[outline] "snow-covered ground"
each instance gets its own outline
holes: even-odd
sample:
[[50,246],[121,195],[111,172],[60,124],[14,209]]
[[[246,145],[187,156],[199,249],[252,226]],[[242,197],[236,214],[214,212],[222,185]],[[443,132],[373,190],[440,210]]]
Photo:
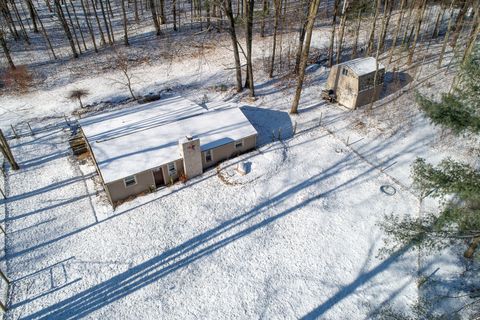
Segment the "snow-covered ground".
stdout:
[[233,185],[220,180],[215,169],[194,180],[134,200],[112,211],[92,180],[93,168],[92,164],[79,165],[68,153],[67,134],[60,128],[53,127],[33,137],[19,139],[13,149],[24,169],[9,176],[9,200],[6,204],[8,273],[12,280],[9,318],[76,318],[87,315],[92,318],[155,318],[161,315],[167,318],[292,318],[317,316],[360,319],[385,302],[402,295],[401,304],[416,299],[414,256],[401,252],[385,260],[375,258],[383,234],[375,224],[387,213],[408,214],[416,209],[416,200],[409,192],[400,190],[392,197],[380,192],[380,186],[393,183],[389,178],[351,152],[322,128],[300,133],[292,139],[272,143],[242,157],[251,163],[252,173],[257,179]]
[[[452,78],[451,72],[437,71],[427,49],[419,47],[418,54],[424,56],[423,63],[400,69],[401,89],[392,90],[368,113],[366,108],[350,112],[318,100],[329,70],[317,65],[310,65],[298,115],[288,116],[293,90],[291,79],[269,79],[261,72],[257,73],[256,100],[251,101],[246,94],[234,95],[232,91],[214,90],[215,86],[232,85],[231,54],[226,39],[193,54],[188,60],[183,56],[165,63],[138,64],[132,71],[138,80],[134,90],[143,94],[168,88],[197,102],[207,102],[208,108],[239,107],[260,133],[260,149],[222,164],[219,173],[215,168],[196,179],[136,199],[113,210],[108,204],[92,163],[78,160],[70,155],[68,144],[69,131],[63,118],[76,108],[76,103],[66,100],[67,91],[73,88],[85,88],[91,91],[85,102],[114,101],[127,97],[126,89],[113,85],[116,73],[110,69],[79,75],[71,71],[83,63],[90,66],[85,58],[46,80],[43,87],[24,95],[4,95],[0,97],[0,126],[12,135],[8,128],[12,123],[23,137],[9,140],[22,170],[15,172],[9,171],[4,182],[8,200],[3,202],[4,220],[7,233],[4,262],[11,280],[7,319],[61,318],[97,318],[147,319],[238,318],[290,318],[363,319],[383,305],[391,302],[401,307],[416,301],[418,295],[416,281],[418,272],[434,270],[440,261],[422,258],[420,267],[415,253],[402,251],[383,259],[376,258],[384,236],[377,224],[388,214],[406,215],[419,214],[418,200],[410,188],[410,165],[419,155],[432,163],[449,156],[471,163],[478,160],[478,143],[469,138],[459,140],[430,125],[417,109],[411,89],[437,94],[448,89]],[[260,64],[269,40],[256,39],[256,61]],[[324,47],[325,30],[318,30],[312,39],[317,48]],[[239,160],[246,162],[251,171],[240,177],[235,169]],[[397,190],[393,197],[382,193],[379,188],[389,184]],[[28,135],[27,120],[33,128],[36,136]],[[402,65],[400,60],[386,68]]]

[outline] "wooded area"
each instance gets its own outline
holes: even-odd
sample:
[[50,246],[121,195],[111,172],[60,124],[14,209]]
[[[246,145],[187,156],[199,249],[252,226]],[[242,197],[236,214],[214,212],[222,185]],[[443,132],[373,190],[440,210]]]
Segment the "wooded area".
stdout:
[[[408,64],[414,63],[417,43],[444,42],[438,58],[438,67],[442,64],[447,47],[464,60],[470,54],[480,31],[479,0],[381,0],[373,1],[331,0],[327,1],[265,0],[258,2],[251,0],[204,0],[179,1],[157,0],[8,0],[1,3],[0,30],[0,41],[6,62],[11,70],[17,68],[15,53],[23,47],[31,45],[32,34],[42,34],[44,49],[49,52],[52,60],[59,59],[58,47],[68,45],[73,58],[92,52],[104,51],[115,44],[128,46],[145,30],[138,27],[150,25],[159,39],[172,36],[176,33],[196,34],[204,32],[228,33],[231,39],[234,68],[236,75],[236,91],[248,88],[250,96],[255,96],[252,51],[255,36],[271,36],[272,42],[268,70],[270,77],[284,72],[283,64],[287,61],[288,71],[298,76],[297,92],[293,100],[291,113],[297,112],[305,70],[308,63],[312,33],[316,26],[330,26],[331,32],[327,52],[323,52],[328,66],[352,58],[363,56],[378,56],[387,52],[391,63],[396,52],[408,51]],[[297,47],[284,53],[281,43],[283,34],[297,34]],[[361,29],[367,29],[368,41],[363,47],[359,38]]]

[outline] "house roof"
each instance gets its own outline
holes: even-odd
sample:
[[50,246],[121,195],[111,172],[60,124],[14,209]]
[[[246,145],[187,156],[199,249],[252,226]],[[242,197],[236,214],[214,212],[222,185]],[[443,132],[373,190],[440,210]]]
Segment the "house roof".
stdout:
[[[340,64],[337,65],[340,66],[346,66],[352,70],[357,76],[360,76],[368,74],[376,71],[377,66],[376,65],[376,59],[372,57],[368,57],[364,58],[359,58],[344,62]],[[385,69],[385,68],[380,62],[378,65],[378,70]]]
[[99,169],[105,183],[113,182],[131,175],[157,167],[181,158],[178,141],[188,135],[200,138],[201,150],[206,150],[253,135],[257,133],[241,110],[237,108],[211,111],[207,111],[194,103],[181,97],[173,97],[160,100],[155,102],[85,118],[79,121],[84,134],[90,145]]

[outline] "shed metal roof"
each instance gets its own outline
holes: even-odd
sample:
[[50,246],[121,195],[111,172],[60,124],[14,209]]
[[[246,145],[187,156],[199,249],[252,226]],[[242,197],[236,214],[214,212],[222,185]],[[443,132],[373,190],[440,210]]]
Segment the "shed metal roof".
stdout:
[[[376,65],[376,59],[372,57],[368,57],[364,58],[359,58],[344,62],[340,64],[337,65],[340,66],[346,66],[352,70],[356,75],[360,76],[368,74],[376,71],[377,66]],[[379,62],[378,69],[380,70],[386,68],[380,63]]]

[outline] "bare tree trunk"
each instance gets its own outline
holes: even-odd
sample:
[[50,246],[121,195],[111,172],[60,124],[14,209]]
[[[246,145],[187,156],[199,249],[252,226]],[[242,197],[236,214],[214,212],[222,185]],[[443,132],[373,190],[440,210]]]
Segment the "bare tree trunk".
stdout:
[[18,11],[18,9],[16,5],[14,0],[10,0],[14,12],[18,22],[20,26],[20,28],[23,34],[23,36],[27,44],[30,45],[30,40],[24,26],[23,21]]
[[307,65],[310,46],[313,29],[316,17],[320,2],[320,0],[313,0],[310,4],[308,18],[306,37],[302,51],[302,55],[296,89],[295,95],[292,104],[290,112],[292,114],[298,114],[298,107],[302,91],[305,74],[305,70]]
[[127,15],[126,13],[124,0],[120,0],[123,17],[124,36],[124,42],[125,46],[129,46],[128,33],[128,22]]
[[338,45],[336,59],[336,64],[340,63],[342,49],[344,34],[345,27],[347,18],[347,14],[346,12],[348,9],[349,5],[349,1],[345,0],[343,4],[342,14],[340,32],[338,40],[339,44]]
[[279,21],[280,16],[279,18],[281,7],[280,9],[281,4],[281,0],[273,0],[274,8],[274,20],[273,37],[272,50],[272,54],[270,63],[269,76],[271,78],[273,78],[273,75],[275,64],[276,49],[277,43],[277,36]]
[[382,24],[382,30],[379,49],[381,51],[383,51],[387,34],[388,26],[389,26],[392,13],[394,4],[392,0],[385,0],[385,7],[383,19]]
[[114,30],[111,20],[112,19],[114,18],[113,12],[111,7],[110,0],[106,0],[107,4],[107,18],[109,26],[112,39],[112,42],[115,43]]
[[437,17],[435,23],[434,29],[432,33],[432,37],[431,38],[433,39],[437,37],[438,37],[439,30],[440,26],[441,23],[439,22],[443,21],[443,17],[445,12],[445,9],[443,4],[441,4],[441,7],[437,15]]
[[305,16],[302,18],[303,22],[300,27],[299,34],[298,44],[297,48],[295,65],[294,72],[295,75],[298,75],[300,66],[304,41],[306,33],[306,29],[308,21],[308,12],[306,12]]
[[135,22],[138,23],[139,21],[138,3],[138,0],[134,0],[134,12]]
[[34,30],[34,32],[37,33],[39,32],[38,29],[36,21],[36,15],[34,6],[32,2],[32,0],[26,0],[30,15],[33,24]]
[[391,63],[393,56],[394,51],[396,47],[397,40],[401,26],[404,13],[405,0],[402,0],[400,7],[400,11],[399,16],[397,22],[396,28],[394,33],[392,46],[390,50],[389,57],[389,62],[387,63]]
[[249,93],[250,97],[255,97],[254,84],[253,74],[252,55],[253,29],[253,22],[254,4],[254,0],[246,0],[247,6],[246,32],[246,50],[247,70],[246,79],[247,79],[245,87],[249,87]]
[[8,27],[11,33],[15,40],[16,41],[20,39],[20,36],[17,30],[14,22],[9,8],[8,7],[8,3],[5,1],[0,1],[0,9]]
[[89,20],[89,15],[87,12],[85,5],[84,0],[81,0],[82,9],[84,14],[85,20],[90,34],[93,44],[95,52],[98,52],[98,49],[96,43],[95,37],[92,26]]
[[408,30],[410,29],[411,17],[412,17],[416,1],[411,1],[409,8],[409,12],[407,20],[407,23],[405,27],[405,31],[403,36],[401,45],[404,46],[406,43],[407,38],[408,34]]
[[357,25],[355,29],[355,38],[352,50],[352,54],[351,58],[353,59],[356,58],[357,54],[358,41],[361,24],[362,11],[363,10],[359,9],[357,20]]
[[451,43],[452,48],[455,48],[458,40],[458,38],[463,28],[465,14],[466,14],[469,7],[470,1],[471,0],[464,0],[464,3],[460,10],[455,22],[454,28],[453,29],[454,31],[452,36]]
[[12,59],[5,37],[5,35],[2,29],[0,27],[0,45],[2,48],[5,56],[7,60],[10,67],[10,68],[15,69],[16,67]]
[[160,24],[166,24],[167,22],[166,17],[164,11],[164,0],[159,0],[159,8],[160,12],[159,16],[160,20]]
[[113,43],[112,38],[110,32],[110,30],[107,18],[105,11],[105,9],[103,3],[104,0],[98,0],[100,4],[101,11],[103,18],[109,43],[111,46]]
[[462,60],[463,63],[469,58],[475,46],[476,40],[478,37],[480,33],[480,3],[476,1],[475,5],[474,24],[471,33],[467,41],[466,48]]
[[62,7],[60,3],[60,0],[54,0],[55,8],[56,6],[57,15],[63,28],[70,45],[74,58],[78,58],[78,54],[75,45],[70,29],[64,15]]
[[161,33],[160,26],[157,15],[156,11],[155,4],[154,0],[149,0],[150,8],[152,16],[152,17],[156,31],[156,35],[159,36]]
[[338,9],[340,0],[335,0],[334,5],[334,10],[332,22],[332,27],[330,41],[328,52],[328,65],[330,68],[333,64],[333,56],[334,48],[335,36],[336,24],[336,20],[338,13]]
[[56,61],[57,57],[51,43],[50,39],[48,35],[41,19],[37,12],[35,7],[34,6],[35,13],[42,30],[42,33],[45,39],[52,54],[54,59],[55,59]]
[[437,68],[440,68],[442,65],[443,59],[446,49],[448,43],[451,30],[452,23],[453,19],[454,11],[454,4],[456,0],[452,0],[450,7],[450,16],[449,21],[443,43],[441,51],[439,56],[439,60],[437,66]]
[[262,20],[261,23],[261,29],[260,33],[261,37],[264,37],[265,35],[265,29],[266,19],[269,14],[269,4],[268,0],[263,0]]
[[177,31],[177,14],[176,10],[177,12],[176,5],[176,0],[173,0],[172,3],[172,7],[173,23],[173,30],[176,31]]
[[95,5],[95,1],[97,0],[91,0],[92,6],[92,7],[97,24],[101,37],[101,43],[102,45],[106,44],[106,40],[104,34],[104,33],[101,26],[100,20],[97,13],[97,9]]
[[222,3],[223,8],[229,22],[229,27],[228,29],[232,43],[232,48],[233,48],[235,64],[236,76],[236,88],[237,92],[241,92],[243,90],[242,83],[242,77],[240,57],[239,53],[237,35],[236,37],[235,20],[232,10],[232,4],[231,0],[223,0]]
[[410,47],[407,64],[410,65],[413,61],[414,51],[415,53],[416,46],[420,32],[421,26],[422,26],[423,18],[426,8],[426,4],[427,0],[423,0],[423,1],[420,7],[419,7],[417,19],[415,36],[414,39],[413,43]]
[[85,40],[81,26],[79,22],[79,21],[74,4],[73,5],[72,0],[69,0],[71,6],[73,11],[74,17],[76,21],[77,26],[80,33],[81,38],[83,43],[84,49],[87,50],[87,48]]
[[381,3],[381,0],[377,0],[375,6],[375,13],[372,21],[372,25],[369,38],[368,45],[366,53],[367,56],[371,55],[373,48],[374,48],[375,36],[376,23],[378,16]]
[[75,27],[73,23],[72,16],[71,18],[70,12],[68,8],[68,4],[69,3],[65,2],[65,9],[67,13],[68,19],[70,23],[70,27],[73,33],[75,41],[79,50],[79,53],[82,54],[82,52],[80,44],[75,30]]

